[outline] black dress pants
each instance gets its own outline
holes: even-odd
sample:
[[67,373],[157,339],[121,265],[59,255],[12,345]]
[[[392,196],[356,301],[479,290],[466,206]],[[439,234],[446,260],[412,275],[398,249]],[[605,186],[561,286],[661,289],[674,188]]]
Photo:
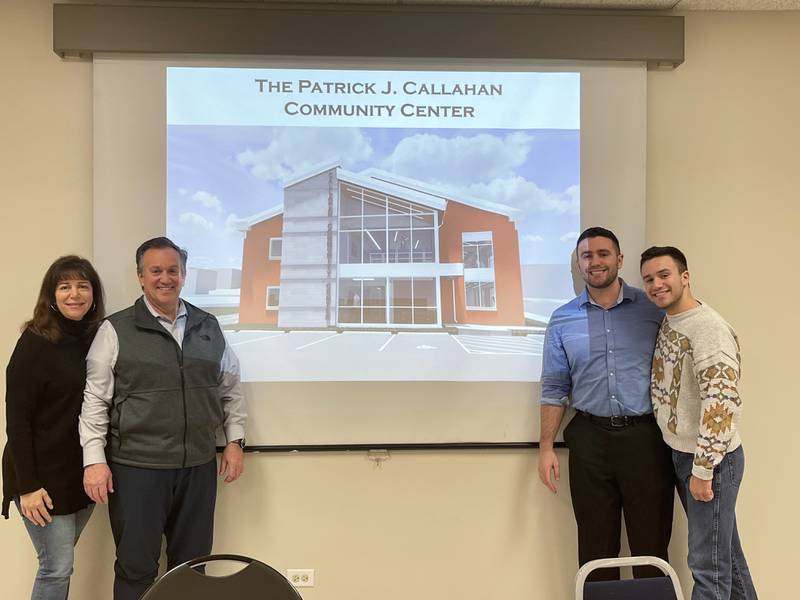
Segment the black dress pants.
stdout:
[[[654,419],[618,427],[599,424],[578,412],[563,432],[569,451],[569,480],[573,508],[578,530],[579,561],[580,566],[594,559],[618,557],[620,549],[621,516],[624,516],[631,556],[656,556],[668,561],[668,545],[671,537],[674,500],[674,474],[669,447],[665,444],[660,430]],[[590,574],[589,580],[619,579],[619,569],[601,569]],[[663,575],[656,567],[635,567],[635,577],[649,577]]]
[[162,535],[166,537],[168,570],[193,558],[211,554],[213,539],[213,519],[216,497],[216,460],[212,459],[209,463],[194,467],[175,469],[148,469],[110,463],[115,491],[109,498],[109,515],[116,548],[114,600],[139,600],[158,574]]

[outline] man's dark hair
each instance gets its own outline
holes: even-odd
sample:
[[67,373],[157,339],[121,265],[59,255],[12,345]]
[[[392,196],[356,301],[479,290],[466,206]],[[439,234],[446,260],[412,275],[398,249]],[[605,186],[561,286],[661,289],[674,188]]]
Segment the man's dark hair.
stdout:
[[583,231],[578,238],[576,242],[576,254],[578,245],[585,239],[599,237],[603,237],[612,241],[618,254],[621,253],[619,241],[615,234],[611,231],[602,227],[590,227]]
[[141,244],[136,251],[136,257],[137,273],[141,275],[143,271],[143,256],[145,252],[151,249],[159,249],[170,248],[174,250],[179,254],[181,262],[181,270],[184,275],[186,272],[186,266],[188,255],[187,251],[178,246],[168,238],[163,236],[150,239]]
[[671,246],[665,246],[661,247],[657,246],[653,246],[645,250],[641,255],[640,266],[640,270],[645,262],[658,257],[667,256],[671,257],[677,265],[679,274],[687,271],[688,266],[686,257],[682,251],[675,247]]

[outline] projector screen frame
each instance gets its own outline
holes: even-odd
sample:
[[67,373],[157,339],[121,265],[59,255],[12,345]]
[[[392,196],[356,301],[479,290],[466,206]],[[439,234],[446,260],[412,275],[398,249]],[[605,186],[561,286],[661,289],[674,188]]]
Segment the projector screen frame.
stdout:
[[[164,129],[166,123],[163,93],[159,98],[138,95],[135,110],[161,111],[163,127],[151,133],[144,132],[139,153],[145,160],[161,169],[162,179],[153,181],[132,181],[107,144],[109,130],[130,125],[120,122],[118,115],[103,112],[103,107],[96,104],[95,146],[95,171],[95,259],[104,278],[112,311],[125,306],[138,294],[134,267],[128,256],[130,241],[124,242],[124,252],[106,252],[120,244],[119,233],[102,226],[115,218],[115,207],[105,201],[118,191],[117,181],[125,181],[128,188],[124,197],[150,203],[154,193],[162,200],[166,189]],[[375,59],[359,61],[330,58],[306,59],[289,59],[285,57],[224,57],[224,62],[247,66],[292,67],[312,65],[316,68],[428,68],[445,68],[449,70],[484,68],[487,64],[494,68],[561,71],[589,66],[593,69],[625,70],[638,69],[641,82],[647,81],[642,65],[612,63],[581,65],[574,62],[548,61],[450,61],[444,67],[439,60],[410,61],[395,59]],[[633,118],[635,124],[633,136],[640,151],[634,161],[628,161],[618,173],[618,178],[625,180],[626,194],[636,199],[621,220],[602,220],[597,212],[589,211],[582,201],[580,223],[602,223],[626,232],[623,238],[623,247],[633,254],[644,247],[644,166],[646,158],[646,86],[642,85]],[[256,434],[248,452],[328,451],[360,451],[372,449],[413,450],[447,450],[537,448],[539,442],[531,440],[482,441],[477,435],[470,441],[418,442],[397,443],[388,437],[384,442],[359,439],[353,442],[333,443],[290,443],[260,444],[261,438]],[[181,66],[219,66],[218,57],[116,56],[97,56],[96,67],[111,59],[131,62],[133,68],[145,67],[152,62]],[[167,216],[156,217],[152,205],[149,210],[134,210],[122,215],[126,228],[138,232],[138,241],[150,235],[163,235]],[[590,137],[584,140],[582,127],[581,152],[581,183],[586,185],[584,152],[591,149],[595,142]],[[582,187],[582,194],[604,197],[614,191],[605,185]],[[102,83],[95,79],[95,90],[101,97],[108,92],[109,82]],[[582,123],[587,112],[600,109],[586,106],[581,100]],[[526,415],[525,427],[533,426],[532,418],[538,419],[537,415]],[[620,131],[608,129],[598,135],[619,135]],[[631,268],[629,281],[636,281],[635,268]],[[134,84],[127,92],[133,96],[137,91]],[[622,137],[629,136],[630,132],[622,132]],[[164,72],[160,77],[164,86]],[[603,122],[604,128],[612,125]]]
[[684,17],[639,11],[594,11],[541,9],[527,6],[448,6],[333,4],[311,3],[224,7],[55,3],[53,7],[53,51],[61,57],[87,58],[102,52],[132,53],[207,54],[224,55],[381,57],[558,60],[585,61],[589,60],[645,62],[649,68],[677,68],[684,60]]
[[[266,453],[315,452],[340,452],[399,451],[456,450],[460,451],[485,450],[538,449],[540,446],[539,442],[478,442],[446,443],[441,443],[361,444],[320,444],[298,445],[262,445],[246,446],[244,452],[253,454]],[[559,441],[554,443],[554,448],[567,448],[566,443]],[[217,446],[217,452],[221,453],[225,446]]]

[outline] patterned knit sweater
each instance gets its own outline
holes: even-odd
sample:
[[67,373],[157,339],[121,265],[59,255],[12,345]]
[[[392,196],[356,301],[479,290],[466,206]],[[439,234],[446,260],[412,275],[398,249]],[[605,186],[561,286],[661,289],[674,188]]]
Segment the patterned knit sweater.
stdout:
[[675,450],[694,454],[693,475],[705,480],[712,480],[714,467],[720,463],[727,452],[735,450],[741,443],[737,428],[741,407],[738,386],[740,374],[740,357],[738,340],[732,327],[715,311],[704,303],[698,307],[673,316],[667,315],[662,323],[655,348],[651,378],[651,397],[657,419],[666,443]]

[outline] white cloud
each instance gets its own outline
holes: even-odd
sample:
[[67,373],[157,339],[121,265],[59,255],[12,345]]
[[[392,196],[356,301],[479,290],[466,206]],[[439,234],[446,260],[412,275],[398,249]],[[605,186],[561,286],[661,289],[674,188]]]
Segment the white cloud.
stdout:
[[204,217],[196,213],[190,212],[182,213],[179,217],[179,221],[181,224],[204,229],[208,231],[212,230],[214,227],[213,223],[208,220]]
[[576,215],[579,211],[580,203],[580,185],[572,185],[565,190],[563,194],[566,201],[572,209],[570,212],[574,212]]
[[562,235],[559,239],[563,242],[573,242],[577,240],[579,236],[579,232],[571,231],[573,232],[568,232]]
[[225,233],[230,234],[242,234],[237,228],[240,220],[236,213],[230,213],[227,217],[225,221],[224,226]]
[[539,235],[534,235],[528,234],[523,236],[524,241],[530,242],[532,243],[536,243],[544,241],[543,237]]
[[200,190],[191,195],[191,200],[207,208],[213,209],[220,214],[223,210],[222,204],[218,197],[204,190]]
[[487,183],[477,183],[469,186],[463,190],[471,196],[493,201],[520,209],[525,214],[547,212],[574,214],[579,214],[579,186],[572,186],[561,193],[550,192],[539,187],[535,184],[520,176],[508,177],[510,178],[495,179]]
[[237,155],[237,161],[254,175],[262,179],[279,181],[289,179],[315,165],[337,157],[341,159],[343,166],[350,168],[357,163],[369,159],[373,152],[369,139],[362,134],[360,130],[349,128],[294,128],[278,130],[266,147],[254,150],[249,148]]
[[381,168],[402,175],[440,185],[462,186],[475,181],[486,181],[513,176],[514,170],[527,160],[533,140],[527,133],[515,132],[504,137],[488,134],[479,134],[469,137],[444,138],[433,134],[418,134],[405,138],[398,143],[392,154],[382,161]]

